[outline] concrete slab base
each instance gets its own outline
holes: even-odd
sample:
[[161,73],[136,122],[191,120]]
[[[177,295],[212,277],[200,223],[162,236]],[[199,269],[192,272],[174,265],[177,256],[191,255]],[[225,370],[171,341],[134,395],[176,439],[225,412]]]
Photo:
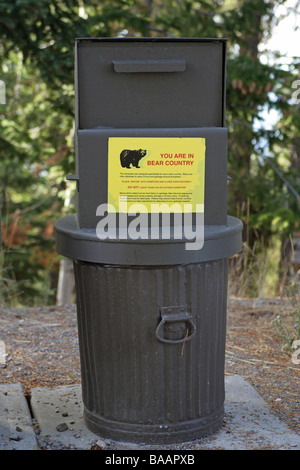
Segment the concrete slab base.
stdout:
[[209,449],[218,448],[228,450],[242,450],[263,449],[270,450],[274,449],[291,450],[300,450],[300,436],[294,433],[280,420],[269,411],[264,400],[254,388],[244,379],[240,376],[229,376],[225,378],[225,388],[226,392],[225,403],[225,423],[218,433],[207,438],[201,443],[199,448]]
[[13,384],[3,385],[0,385],[0,450],[34,450],[38,449],[35,432],[33,428],[31,414],[26,400],[24,396],[21,384]]
[[230,376],[225,379],[226,397],[225,402],[225,421],[223,427],[216,433],[208,437],[194,441],[183,443],[171,444],[167,446],[155,446],[118,442],[102,438],[92,433],[86,428],[83,418],[83,408],[81,398],[81,385],[76,385],[57,387],[53,389],[37,388],[32,391],[31,405],[34,415],[38,421],[41,435],[46,436],[52,440],[77,449],[89,449],[96,444],[105,449],[124,450],[175,449],[222,449],[227,450],[250,449],[279,449],[300,450],[300,436],[290,431],[279,419],[269,412],[263,399],[249,383],[240,376]]
[[[220,430],[212,435],[202,439],[162,446],[151,446],[114,441],[100,437],[88,430],[83,420],[83,408],[81,396],[81,385],[60,386],[53,388],[33,388],[29,409],[20,384],[12,384],[0,385],[0,450],[73,449],[89,450],[93,447],[108,450],[198,450],[255,450],[261,449],[300,450],[300,436],[294,433],[282,422],[268,410],[265,402],[252,386],[240,376],[230,376],[225,378],[225,388],[226,392],[224,424]],[[33,421],[37,423],[36,430],[33,426]]]
[[[46,442],[60,443],[66,447],[80,449],[90,449],[99,439],[95,434],[88,430],[84,422],[83,415],[83,407],[81,395],[81,385],[70,385],[68,386],[60,386],[53,388],[33,388],[31,398],[31,408],[34,416],[39,424],[40,436],[44,437]],[[41,445],[43,444],[40,438]]]

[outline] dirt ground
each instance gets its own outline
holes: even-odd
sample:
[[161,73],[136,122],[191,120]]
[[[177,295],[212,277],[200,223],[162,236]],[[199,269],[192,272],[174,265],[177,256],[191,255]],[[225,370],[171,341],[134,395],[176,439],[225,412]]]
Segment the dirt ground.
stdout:
[[[300,391],[299,382],[300,365],[292,362],[292,352],[281,352],[282,344],[277,335],[274,326],[274,321],[278,314],[284,314],[288,321],[289,315],[289,307],[285,299],[240,299],[231,297],[228,301],[227,322],[226,375],[241,375],[256,389],[265,400],[269,409],[281,419],[294,432],[300,433]],[[0,383],[22,383],[25,395],[30,396],[31,388],[45,386],[50,387],[80,383],[80,369],[76,311],[75,304],[59,307],[50,307],[14,309],[1,309],[0,314],[0,346],[2,346],[2,360],[0,356]]]

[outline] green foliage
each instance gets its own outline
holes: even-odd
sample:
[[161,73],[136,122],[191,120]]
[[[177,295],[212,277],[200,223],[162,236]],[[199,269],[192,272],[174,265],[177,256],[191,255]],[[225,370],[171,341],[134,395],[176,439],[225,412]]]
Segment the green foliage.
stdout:
[[5,253],[5,271],[23,291],[19,301],[29,305],[38,303],[43,296],[44,302],[53,302],[57,279],[59,258],[55,251],[54,222],[62,215],[65,199],[65,191],[70,191],[64,177],[75,170],[75,159],[73,138],[74,126],[74,42],[76,37],[101,36],[113,35],[125,28],[132,32],[136,29],[146,33],[147,19],[143,18],[144,5],[135,5],[134,1],[89,2],[50,0],[22,0],[8,1],[0,0],[0,76],[6,85],[6,105],[0,105],[0,208],[2,219],[2,236]]
[[[227,125],[229,133],[228,172],[232,179],[228,186],[228,212],[241,218],[245,225],[244,240],[249,248],[247,261],[242,262],[246,270],[250,259],[254,261],[264,254],[265,247],[274,246],[273,241],[292,235],[299,229],[299,207],[294,192],[300,193],[298,169],[291,157],[293,145],[300,129],[300,112],[291,101],[291,84],[298,76],[297,63],[283,70],[278,59],[273,65],[265,64],[260,57],[261,46],[275,23],[274,13],[276,5],[286,2],[279,0],[215,0],[211,1],[179,0],[67,0],[0,0],[0,79],[6,83],[6,105],[0,105],[0,209],[2,217],[2,235],[5,254],[4,272],[22,289],[21,303],[53,302],[57,279],[58,259],[55,249],[53,223],[63,214],[66,194],[72,190],[65,181],[65,174],[74,172],[75,160],[73,138],[74,124],[74,42],[76,37],[149,36],[188,37],[228,37],[227,84]],[[263,110],[278,112],[279,120],[275,126],[264,129],[261,114]],[[68,212],[76,209],[69,207]]]
[[[48,269],[51,275],[52,268],[57,270],[56,256],[54,252],[53,225],[55,216],[59,216],[64,202],[62,192],[65,186],[65,171],[74,165],[74,151],[70,136],[70,130],[73,126],[73,118],[67,107],[64,114],[56,107],[56,98],[62,90],[50,91],[42,79],[38,69],[33,66],[24,64],[22,52],[10,51],[7,62],[3,62],[1,75],[6,83],[7,95],[6,104],[1,117],[1,136],[0,143],[1,163],[0,168],[1,196],[2,235],[6,252],[5,261],[17,283],[22,281],[23,301],[31,303],[37,293],[35,286],[41,275],[41,270]],[[44,256],[35,256],[37,247],[44,251]],[[72,100],[73,90],[68,97],[66,92],[66,99]],[[51,229],[47,227],[52,224],[51,236],[46,235]],[[49,253],[52,253],[52,261],[49,260]]]
[[22,51],[25,63],[32,63],[38,67],[44,80],[53,88],[65,83],[72,84],[73,66],[73,49],[74,35],[81,35],[86,33],[85,20],[78,16],[78,2],[73,0],[66,2],[58,0],[41,0],[37,2],[33,0],[15,0],[11,2],[5,0],[0,2],[1,19],[0,24],[4,58],[8,58],[11,49]]
[[218,15],[220,8],[220,2],[214,1],[209,2],[203,1],[183,0],[185,1],[170,0],[172,1],[161,1],[154,7],[155,19],[152,24],[154,32],[157,28],[158,33],[163,33],[168,36],[183,37],[219,37]]

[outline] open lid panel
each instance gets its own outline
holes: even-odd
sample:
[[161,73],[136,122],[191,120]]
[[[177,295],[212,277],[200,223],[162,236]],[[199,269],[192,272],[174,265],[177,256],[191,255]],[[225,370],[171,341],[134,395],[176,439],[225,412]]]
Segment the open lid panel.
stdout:
[[113,38],[85,38],[76,40],[76,58],[75,71],[76,93],[76,129],[90,129],[98,127],[137,128],[212,127],[224,127],[225,105],[225,77],[226,43],[225,39]]

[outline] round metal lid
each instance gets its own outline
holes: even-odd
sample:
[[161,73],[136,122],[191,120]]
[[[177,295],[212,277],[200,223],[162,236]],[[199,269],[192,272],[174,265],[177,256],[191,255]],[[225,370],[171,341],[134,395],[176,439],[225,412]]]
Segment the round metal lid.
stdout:
[[227,215],[227,224],[218,226],[204,226],[204,242],[201,249],[194,249],[191,241],[186,239],[141,239],[137,240],[125,239],[113,239],[101,240],[97,237],[96,229],[79,229],[76,214],[61,218],[55,223],[56,239],[56,249],[58,253],[69,258],[98,264],[135,265],[173,265],[203,262],[229,257],[242,250],[242,231],[243,225],[240,219]]

